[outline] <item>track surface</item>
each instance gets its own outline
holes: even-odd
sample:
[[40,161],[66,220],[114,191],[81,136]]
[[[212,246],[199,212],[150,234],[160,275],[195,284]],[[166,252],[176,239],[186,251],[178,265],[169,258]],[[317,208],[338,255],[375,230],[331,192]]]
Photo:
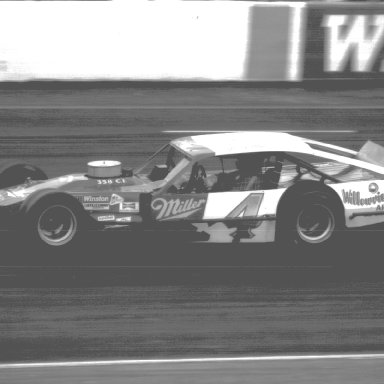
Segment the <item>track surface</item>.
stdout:
[[292,384],[303,383],[310,384],[339,383],[358,384],[362,383],[381,384],[384,371],[382,365],[383,359],[366,360],[354,359],[353,360],[319,361],[283,361],[247,363],[195,363],[181,364],[167,363],[159,365],[132,365],[105,367],[58,368],[17,370],[13,369],[2,372],[4,383],[48,384],[53,383],[63,384],[72,383],[86,384],[90,383],[97,384],[104,384],[109,381],[118,384],[128,383],[149,384],[162,383],[179,384],[202,383],[219,383],[228,384],[239,383],[243,384],[264,383],[283,383]]
[[[57,261],[46,256],[48,267],[26,267],[33,264],[33,252],[4,239],[0,272],[0,358],[2,362],[14,361],[205,356],[235,356],[289,353],[340,352],[384,352],[384,281],[382,274],[380,235],[369,231],[362,236],[350,236],[342,248],[311,255],[288,255],[272,246],[249,248],[191,247],[184,248],[148,243],[144,248],[119,234],[99,237],[93,244],[65,258],[66,267],[53,267]],[[0,158],[22,158],[41,166],[51,176],[85,170],[87,161],[98,158],[120,159],[128,166],[135,166],[163,143],[181,134],[162,131],[271,129],[302,131],[301,135],[357,149],[368,139],[383,143],[382,125],[384,89],[331,91],[300,89],[275,89],[233,86],[192,88],[180,85],[169,88],[159,85],[151,87],[128,84],[121,87],[92,86],[75,89],[57,86],[54,90],[41,86],[0,90]],[[360,370],[345,362],[334,367],[320,364],[289,366],[303,375],[286,377],[293,382],[319,382],[308,377],[325,372],[340,372],[336,382],[353,382],[349,372],[359,372],[375,382],[380,362],[363,363]],[[194,372],[202,372],[201,381],[224,382],[226,371],[244,372],[244,382],[252,378],[256,368],[266,382],[279,382],[279,374],[287,370],[288,362],[277,367],[269,364],[245,369],[241,366],[198,367]],[[133,376],[145,382],[183,382],[178,374],[194,376],[189,367],[162,369],[161,381],[155,381],[159,372],[130,371]],[[42,373],[36,379],[31,372],[3,371],[0,375],[0,382],[23,382],[27,376],[34,382],[52,382],[52,377],[68,377],[69,373]],[[115,383],[124,380],[125,371],[115,370]],[[329,260],[337,260],[347,268],[329,267]],[[91,377],[82,370],[77,377],[85,382]],[[217,380],[216,369],[224,376]],[[103,373],[109,378],[110,368]]]
[[[384,112],[382,108],[384,93],[381,89],[340,91],[321,91],[298,89],[265,89],[237,87],[206,87],[192,88],[179,85],[171,88],[159,85],[152,88],[127,85],[123,88],[59,89],[26,89],[0,90],[0,156],[5,159],[22,158],[39,164],[51,175],[84,171],[88,160],[98,158],[112,157],[132,166],[137,165],[163,143],[181,134],[164,134],[163,131],[186,130],[302,130],[302,136],[326,140],[356,148],[360,147],[367,137],[383,143],[382,126]],[[353,130],[353,134],[339,133],[322,133],[321,130]]]

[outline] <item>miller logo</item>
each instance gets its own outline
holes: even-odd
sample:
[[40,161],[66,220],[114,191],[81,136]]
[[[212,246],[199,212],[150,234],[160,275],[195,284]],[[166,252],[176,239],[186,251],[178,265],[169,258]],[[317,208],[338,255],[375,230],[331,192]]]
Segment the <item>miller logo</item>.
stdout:
[[206,199],[197,199],[193,198],[181,199],[183,198],[172,199],[168,200],[163,198],[158,198],[154,199],[151,205],[152,209],[157,212],[156,220],[168,220],[188,217],[197,212],[201,210],[204,206]]

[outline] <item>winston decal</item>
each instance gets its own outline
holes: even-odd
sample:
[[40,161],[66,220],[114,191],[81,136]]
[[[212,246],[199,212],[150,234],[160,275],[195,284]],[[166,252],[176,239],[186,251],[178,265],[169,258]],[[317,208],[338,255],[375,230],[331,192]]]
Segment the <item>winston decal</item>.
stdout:
[[156,212],[156,220],[169,220],[181,218],[192,217],[197,218],[197,216],[202,217],[204,206],[205,208],[206,198],[182,197],[180,198],[172,199],[158,198],[154,199],[151,205],[154,212]]
[[86,203],[98,203],[109,202],[109,197],[107,196],[83,196],[83,202]]

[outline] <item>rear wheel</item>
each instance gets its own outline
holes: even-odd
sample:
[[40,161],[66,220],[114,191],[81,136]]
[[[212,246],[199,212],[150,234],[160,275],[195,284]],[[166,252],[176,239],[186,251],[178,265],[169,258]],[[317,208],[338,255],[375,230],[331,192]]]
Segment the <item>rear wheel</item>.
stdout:
[[291,199],[281,211],[278,220],[278,240],[283,243],[294,244],[300,246],[305,246],[318,247],[323,245],[327,245],[334,242],[340,232],[342,225],[341,213],[339,208],[328,194],[319,192],[317,193],[308,193],[300,196],[296,196],[295,200]]
[[336,227],[336,220],[335,216],[331,210],[330,207],[323,203],[314,201],[314,202],[305,205],[298,210],[296,220],[296,232],[301,241],[310,244],[320,244],[325,242],[333,236],[333,233]]

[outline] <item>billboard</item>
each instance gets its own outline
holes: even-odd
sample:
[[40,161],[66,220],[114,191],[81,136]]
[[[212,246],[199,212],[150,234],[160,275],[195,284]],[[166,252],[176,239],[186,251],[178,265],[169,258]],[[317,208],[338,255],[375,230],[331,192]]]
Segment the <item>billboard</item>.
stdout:
[[298,17],[305,3],[263,2],[208,2],[204,1],[164,3],[160,2],[98,1],[26,2],[0,1],[0,81],[51,80],[96,80],[227,81],[299,81],[301,74],[297,71],[300,53],[292,44],[296,38],[300,21]]
[[307,9],[304,57],[304,68],[303,75],[304,79],[372,79],[384,77],[384,4],[363,3],[355,4],[351,3],[327,4],[312,4],[308,3]]

